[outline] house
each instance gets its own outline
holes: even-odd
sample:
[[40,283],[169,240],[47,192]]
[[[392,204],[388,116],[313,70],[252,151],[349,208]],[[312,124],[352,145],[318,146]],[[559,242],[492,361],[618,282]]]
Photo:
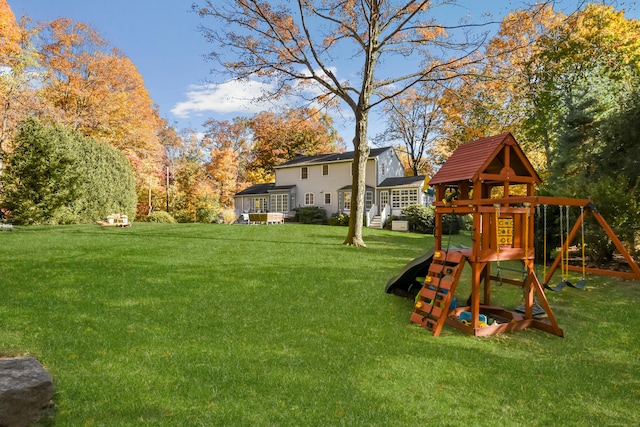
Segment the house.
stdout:
[[[256,184],[234,195],[235,212],[239,217],[242,213],[263,211],[274,212],[281,212],[288,216],[293,209],[300,207],[316,206],[325,209],[329,216],[339,212],[348,214],[351,206],[352,163],[354,158],[354,151],[308,156],[300,155],[280,165],[275,167],[275,182],[267,184]],[[403,167],[393,147],[372,148],[366,165],[365,198],[366,226],[381,227],[389,215],[399,215],[403,207],[413,204],[421,204],[426,205],[432,202],[425,193],[427,185],[424,176],[405,177]]]

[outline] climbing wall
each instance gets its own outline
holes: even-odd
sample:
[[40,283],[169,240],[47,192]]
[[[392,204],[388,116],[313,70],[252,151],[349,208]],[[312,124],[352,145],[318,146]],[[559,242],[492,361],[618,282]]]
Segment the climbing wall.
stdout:
[[448,315],[457,284],[464,266],[465,257],[458,251],[451,250],[447,252],[441,251],[435,252],[422,288],[416,298],[415,307],[410,319],[412,323],[418,324],[432,331],[434,336],[438,336]]

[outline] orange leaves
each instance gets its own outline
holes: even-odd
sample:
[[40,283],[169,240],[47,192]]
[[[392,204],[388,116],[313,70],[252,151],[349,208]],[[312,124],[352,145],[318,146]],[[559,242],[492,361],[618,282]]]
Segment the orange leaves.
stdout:
[[22,36],[22,31],[20,27],[17,23],[14,15],[6,0],[0,0],[0,64],[8,64],[13,57],[20,52],[21,48],[20,43]]
[[69,125],[87,135],[118,148],[137,162],[132,162],[144,170],[149,170],[158,160],[161,150],[157,135],[161,124],[143,80],[134,64],[116,49],[110,49],[106,41],[95,31],[85,24],[74,22],[66,18],[59,18],[49,23],[41,25],[40,33],[42,42],[40,49],[45,78],[40,93],[43,99],[47,100],[55,111],[53,119]]
[[433,40],[439,38],[446,38],[448,35],[446,30],[444,27],[436,25],[426,25],[419,27],[416,31],[420,37],[424,40]]
[[299,108],[287,110],[280,114],[265,112],[257,114],[250,122],[254,137],[254,143],[252,150],[255,157],[253,168],[263,169],[268,173],[273,172],[273,167],[300,154],[311,155],[334,152],[338,149],[338,140],[337,133],[332,126],[332,120],[326,115],[316,110]]

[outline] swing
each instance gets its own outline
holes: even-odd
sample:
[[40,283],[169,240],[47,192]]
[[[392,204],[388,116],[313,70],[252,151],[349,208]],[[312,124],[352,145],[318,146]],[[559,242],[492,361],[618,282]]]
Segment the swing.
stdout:
[[[584,207],[581,205],[581,213],[582,243],[582,279],[580,280],[574,285],[568,280],[569,264],[569,243],[568,239],[569,229],[569,206],[565,206],[566,210],[565,216],[566,218],[566,230],[562,230],[564,221],[563,217],[562,206],[559,206],[560,210],[560,228],[561,250],[560,256],[561,272],[562,279],[559,284],[552,288],[545,283],[544,287],[552,291],[557,292],[562,290],[566,286],[578,289],[582,289],[586,284],[586,261],[585,254],[584,231]],[[564,248],[565,231],[566,231],[567,245],[566,251],[563,250]],[[545,255],[546,253],[546,214],[545,216]],[[545,257],[544,272],[546,278],[546,255]]]
[[585,244],[584,221],[584,207],[580,205],[581,217],[581,248],[582,274],[582,278],[576,283],[575,288],[582,289],[586,284],[586,267],[585,248]]
[[[568,268],[567,270],[567,275],[565,275],[565,257],[566,259],[566,266],[568,267],[568,241],[567,244],[566,257],[564,250],[564,229],[563,206],[559,206],[560,218],[560,254],[561,276],[562,278],[559,284],[552,288],[547,283],[543,284],[545,288],[555,292],[559,292],[566,286],[572,286],[568,279]],[[545,206],[545,242],[544,244],[545,256],[544,273],[546,278],[546,206]],[[569,207],[566,205],[567,231],[569,226],[568,219]]]
[[[565,215],[566,221],[566,227],[563,234],[562,224],[563,220],[562,211],[562,206],[560,206],[561,240],[561,252],[561,284],[569,286],[574,286],[568,281],[569,265],[569,246],[570,242],[568,241],[569,227],[569,206],[565,206],[566,211]],[[566,251],[563,250],[565,242],[566,240]]]

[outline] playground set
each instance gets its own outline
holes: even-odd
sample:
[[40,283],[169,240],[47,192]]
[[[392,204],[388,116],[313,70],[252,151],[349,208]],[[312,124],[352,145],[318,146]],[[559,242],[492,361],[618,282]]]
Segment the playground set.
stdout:
[[[609,275],[632,279],[640,279],[640,269],[591,200],[534,196],[535,186],[541,184],[541,179],[516,141],[509,132],[462,144],[432,178],[429,184],[435,187],[435,247],[409,263],[399,274],[388,282],[385,292],[415,298],[415,305],[410,321],[429,329],[435,337],[439,335],[445,323],[468,334],[483,336],[520,330],[532,327],[562,337],[563,333],[545,295],[545,289],[557,291],[566,286],[583,287],[585,273]],[[543,208],[545,219],[545,232],[544,245],[546,246],[546,214],[548,205],[556,205],[566,210],[566,225],[561,232],[561,245],[558,255],[546,273],[542,284],[535,273],[534,214]],[[592,215],[630,266],[631,272],[614,271],[587,267],[584,260],[584,222],[587,215]],[[470,248],[443,247],[443,217],[450,215],[473,215],[472,244]],[[522,306],[514,310],[491,305],[491,282],[515,285],[523,288],[524,300]],[[471,292],[466,306],[456,307],[455,292],[465,263],[471,266]],[[582,231],[582,266],[569,265],[569,249],[578,232]],[[579,207],[581,214],[569,232],[569,207]],[[562,271],[562,281],[553,288],[548,285],[559,265]],[[567,280],[569,270],[582,272],[582,279],[574,285]],[[505,262],[515,260],[522,262],[522,269],[507,267]],[[510,270],[522,279],[505,278],[504,273]],[[564,225],[565,218],[560,218],[560,224]]]

